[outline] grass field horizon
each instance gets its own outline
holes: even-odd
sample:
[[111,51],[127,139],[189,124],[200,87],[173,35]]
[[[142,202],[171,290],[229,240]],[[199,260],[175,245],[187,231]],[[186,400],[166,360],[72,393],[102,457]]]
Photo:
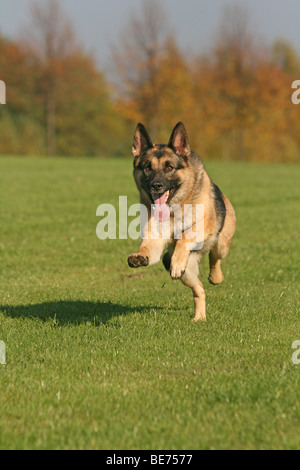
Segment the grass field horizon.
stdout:
[[6,366],[0,365],[0,449],[144,449],[159,450],[224,449],[298,449],[300,445],[300,366],[292,364],[293,342],[300,339],[299,297],[300,165],[204,161],[208,173],[235,206],[237,217],[237,229],[228,258],[223,263],[224,283],[216,288],[208,283],[208,260],[206,255],[200,266],[200,276],[207,295],[207,323],[193,324],[193,295],[181,283],[172,281],[161,264],[136,271],[127,267],[127,256],[138,249],[139,240],[99,240],[96,236],[96,208],[105,202],[118,206],[119,195],[127,195],[129,205],[139,202],[133,180],[131,159],[93,159],[0,157],[0,341],[5,341],[7,360]]

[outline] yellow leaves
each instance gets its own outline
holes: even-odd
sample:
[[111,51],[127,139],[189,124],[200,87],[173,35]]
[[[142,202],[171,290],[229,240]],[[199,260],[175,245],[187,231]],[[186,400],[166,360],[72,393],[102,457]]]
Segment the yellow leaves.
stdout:
[[[243,9],[227,9],[217,43],[208,50],[205,56],[189,56],[178,48],[176,36],[170,33],[159,1],[144,2],[143,16],[141,20],[134,14],[120,41],[119,47],[114,49],[116,80],[113,86],[98,68],[93,58],[79,48],[67,21],[53,21],[54,16],[59,19],[58,1],[54,10],[40,7],[33,14],[52,19],[41,23],[42,28],[32,31],[32,38],[41,37],[42,41],[34,40],[27,43],[7,40],[0,37],[0,79],[8,83],[7,102],[0,115],[4,136],[0,144],[0,152],[13,153],[42,153],[52,139],[52,153],[75,155],[89,155],[125,153],[130,146],[131,136],[137,122],[144,122],[158,143],[167,143],[172,126],[182,120],[188,129],[192,148],[207,158],[239,159],[273,161],[299,161],[300,149],[300,135],[298,127],[300,108],[291,103],[291,83],[300,77],[300,61],[297,53],[286,41],[279,41],[270,49],[257,47],[253,36],[247,27],[247,15]],[[47,31],[58,32],[48,36]]]
[[122,111],[128,119],[143,121],[147,124],[149,119],[155,123],[155,129],[162,129],[162,136],[166,140],[170,125],[179,120],[184,121],[190,130],[192,146],[201,153],[205,153],[206,158],[212,157],[270,161],[291,160],[297,159],[297,149],[299,145],[298,132],[296,126],[298,107],[291,107],[290,96],[291,77],[276,64],[265,57],[249,61],[228,56],[229,63],[219,56],[188,63],[171,41],[157,64],[157,72],[151,82],[144,83],[132,99],[123,104]]

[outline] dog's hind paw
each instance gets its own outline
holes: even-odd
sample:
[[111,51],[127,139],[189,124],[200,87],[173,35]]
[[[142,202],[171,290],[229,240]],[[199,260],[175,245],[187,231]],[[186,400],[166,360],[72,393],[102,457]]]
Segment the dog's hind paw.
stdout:
[[128,257],[128,263],[129,267],[134,268],[144,267],[149,265],[149,258],[140,253],[135,253],[137,254],[133,254]]

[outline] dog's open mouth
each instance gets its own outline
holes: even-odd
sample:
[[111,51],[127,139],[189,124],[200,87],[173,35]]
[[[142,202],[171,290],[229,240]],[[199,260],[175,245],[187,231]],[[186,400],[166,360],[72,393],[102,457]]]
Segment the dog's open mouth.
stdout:
[[151,193],[152,198],[155,205],[156,206],[168,205],[172,198],[174,194],[175,190],[175,188],[173,188],[163,193],[159,193],[161,194],[155,193]]

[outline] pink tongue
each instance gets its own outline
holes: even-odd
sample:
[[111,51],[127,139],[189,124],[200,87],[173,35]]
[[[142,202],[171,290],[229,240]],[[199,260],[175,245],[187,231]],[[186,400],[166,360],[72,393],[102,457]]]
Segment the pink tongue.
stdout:
[[153,199],[156,206],[159,205],[161,206],[162,205],[166,204],[167,198],[167,192],[163,194],[153,194]]
[[167,204],[166,205],[167,199],[167,192],[163,194],[153,194],[153,198],[155,205],[154,215],[156,219],[160,222],[164,222],[168,220],[170,217],[170,210]]

